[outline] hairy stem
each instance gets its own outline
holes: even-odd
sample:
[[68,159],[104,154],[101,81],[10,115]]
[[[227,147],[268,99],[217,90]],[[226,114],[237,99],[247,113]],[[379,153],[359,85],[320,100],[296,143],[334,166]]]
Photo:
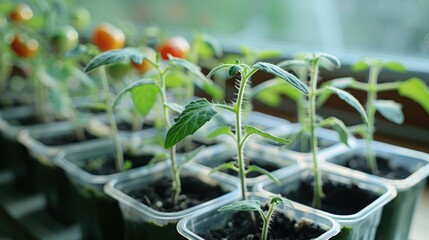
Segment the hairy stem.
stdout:
[[104,66],[103,66],[99,68],[99,72],[101,79],[102,85],[102,89],[104,93],[105,97],[106,109],[110,126],[112,132],[112,136],[114,143],[116,154],[116,168],[118,172],[123,171],[125,170],[124,166],[123,151],[118,131],[116,122],[111,104],[111,96],[106,71]]
[[380,68],[378,66],[374,66],[370,68],[368,84],[368,89],[366,111],[368,118],[368,123],[366,135],[365,141],[366,139],[367,156],[368,164],[373,174],[378,174],[378,167],[372,145],[374,133],[375,115],[376,111],[375,107],[375,102],[377,98],[377,79],[380,72]]
[[314,184],[313,203],[313,207],[317,208],[321,208],[321,199],[323,195],[322,180],[320,170],[318,164],[317,154],[318,142],[317,137],[315,133],[316,123],[316,107],[317,85],[319,67],[319,63],[316,58],[312,66],[312,75],[310,81],[310,86],[308,98],[309,98],[308,102],[309,106],[309,122],[310,140],[310,144],[313,164]]
[[269,225],[274,213],[276,208],[278,204],[279,203],[273,202],[275,203],[271,203],[268,211],[266,216],[261,218],[263,218],[263,227],[262,229],[261,240],[268,240]]

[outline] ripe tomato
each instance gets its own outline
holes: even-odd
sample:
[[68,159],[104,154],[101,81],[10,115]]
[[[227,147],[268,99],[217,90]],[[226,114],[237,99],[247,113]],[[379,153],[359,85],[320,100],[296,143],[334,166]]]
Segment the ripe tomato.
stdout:
[[[145,58],[142,62],[141,64],[137,64],[132,61],[131,62],[132,66],[140,73],[143,74],[154,68],[154,66]],[[145,52],[147,56],[145,56],[154,62],[155,62],[156,58],[156,54],[154,50],[150,48],[147,48],[143,51]]]
[[168,54],[178,58],[185,58],[190,49],[190,46],[186,39],[182,37],[178,36],[179,37],[173,37],[169,39],[158,47],[158,49],[161,55],[162,59],[167,60],[168,60]]
[[39,48],[39,44],[37,40],[33,39],[29,39],[25,36],[21,34],[18,33],[13,36],[12,43],[11,41],[10,46],[13,51],[17,55],[23,58],[29,58],[35,55],[37,52]]
[[60,53],[64,53],[74,48],[78,45],[79,41],[79,38],[78,33],[73,27],[69,26],[64,26],[57,29],[52,36],[50,40],[52,46],[54,50]]
[[9,16],[10,20],[16,22],[24,22],[29,20],[33,17],[33,13],[32,10],[27,4],[23,3],[19,3],[19,4],[15,6],[15,7],[12,11]]
[[105,51],[109,50],[122,48],[125,44],[125,36],[123,32],[119,29],[112,25],[107,23],[102,23],[95,28],[93,35],[93,42],[98,46],[100,50]]

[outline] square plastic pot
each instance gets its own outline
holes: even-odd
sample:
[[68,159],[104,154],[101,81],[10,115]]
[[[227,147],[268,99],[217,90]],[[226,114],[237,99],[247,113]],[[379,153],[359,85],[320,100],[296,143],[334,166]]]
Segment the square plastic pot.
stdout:
[[[235,212],[218,212],[217,209],[232,202],[241,200],[241,196],[229,199],[229,201],[224,203],[219,202],[203,209],[189,216],[181,219],[177,227],[179,233],[186,238],[192,240],[204,240],[199,234],[205,233],[211,230],[222,229],[227,223],[231,216]],[[302,220],[316,225],[325,230],[325,233],[314,239],[319,240],[326,240],[336,235],[340,230],[339,224],[331,218],[311,210],[294,205],[293,208],[285,205],[279,205],[276,210],[277,211],[287,216],[291,219],[298,221]],[[249,200],[258,200],[262,202],[267,201],[267,195],[263,195],[259,193],[249,193]]]
[[[281,156],[286,156],[290,158],[294,159],[298,161],[303,161],[312,162],[312,156],[311,152],[304,152],[299,150],[292,147],[294,143],[298,143],[299,139],[293,139],[292,136],[298,133],[301,129],[301,125],[296,123],[292,123],[281,127],[273,128],[267,131],[277,136],[288,138],[292,138],[292,142],[288,144],[282,145],[273,144],[273,142],[263,139],[255,137],[249,140],[249,145],[255,148],[258,148],[267,152]],[[345,151],[350,148],[341,142],[336,131],[323,128],[317,128],[316,133],[318,140],[319,145],[318,156],[321,157],[329,156],[330,152],[334,151],[337,152],[341,152]],[[349,137],[348,141],[351,146],[354,141],[354,137]],[[299,148],[301,146],[296,146]]]
[[[335,166],[320,164],[323,176],[331,181],[348,185],[352,184],[356,184],[359,188],[375,194],[380,195],[377,199],[356,213],[347,215],[335,214],[317,209],[292,201],[294,206],[296,205],[312,209],[316,212],[331,217],[340,223],[341,227],[341,232],[332,239],[339,240],[362,240],[360,239],[370,240],[374,239],[381,215],[383,207],[396,196],[396,192],[393,187],[374,178],[356,171],[340,169]],[[297,166],[297,167],[286,169],[283,173],[284,178],[280,179],[282,185],[277,185],[270,182],[264,182],[256,185],[254,190],[258,192],[271,193],[291,192],[299,187],[302,178],[312,175],[312,170],[303,166]]]
[[[387,159],[391,159],[395,166],[400,166],[410,171],[412,174],[408,177],[404,179],[393,180],[372,175],[371,176],[394,187],[398,193],[396,198],[384,207],[382,217],[377,232],[376,239],[399,240],[408,239],[410,228],[417,203],[424,187],[426,183],[425,179],[429,174],[429,154],[424,153],[404,148],[389,144],[374,141],[372,145],[376,155]],[[346,168],[340,165],[344,164],[346,160],[355,155],[366,155],[366,144],[364,140],[357,140],[354,147],[345,153],[333,152],[331,156],[326,159],[326,161],[337,164],[339,168]]]
[[[66,172],[68,180],[71,184],[72,188],[70,190],[74,202],[76,217],[80,226],[85,239],[123,239],[123,221],[117,201],[104,193],[103,188],[106,183],[116,178],[126,175],[132,174],[144,170],[147,166],[131,169],[127,171],[104,175],[97,175],[89,173],[80,167],[81,164],[92,159],[108,155],[114,155],[115,148],[111,139],[102,139],[85,144],[76,145],[60,152],[54,162]],[[143,147],[143,151],[147,153],[156,153],[164,150],[156,146],[147,145]],[[157,169],[163,164],[156,164],[152,168]]]
[[125,234],[125,239],[143,239],[147,240],[170,239],[182,239],[177,232],[176,227],[178,221],[198,210],[208,206],[229,201],[239,195],[238,183],[233,179],[229,178],[229,176],[222,173],[214,173],[209,175],[208,171],[190,163],[188,163],[182,170],[181,175],[191,175],[196,176],[203,181],[219,184],[224,191],[229,192],[221,196],[203,203],[187,209],[175,212],[162,212],[151,208],[135,199],[127,194],[130,190],[158,181],[162,178],[171,178],[171,170],[169,165],[163,165],[162,168],[154,169],[150,169],[136,173],[127,175],[116,179],[107,184],[105,188],[106,193],[114,198],[119,202],[126,227]]

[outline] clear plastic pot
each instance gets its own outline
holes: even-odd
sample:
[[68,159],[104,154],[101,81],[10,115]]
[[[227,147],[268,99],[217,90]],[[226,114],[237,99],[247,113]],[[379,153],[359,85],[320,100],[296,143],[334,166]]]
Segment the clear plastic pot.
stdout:
[[[394,166],[400,166],[410,171],[412,174],[404,179],[393,180],[372,175],[370,176],[395,187],[398,193],[397,197],[383,208],[383,213],[379,227],[378,227],[376,239],[397,240],[408,239],[410,228],[417,203],[420,196],[425,185],[425,180],[429,173],[429,154],[424,153],[384,143],[374,141],[372,145],[376,155],[387,159],[391,159]],[[332,163],[339,164],[339,168],[345,169],[342,165],[346,160],[355,155],[366,155],[366,142],[363,140],[357,140],[354,147],[345,153],[334,152],[325,160]]]
[[[216,210],[224,205],[241,200],[241,196],[229,199],[229,201],[223,203],[219,202],[203,209],[181,220],[180,221],[177,227],[179,233],[188,239],[193,240],[204,240],[199,234],[207,232],[211,230],[220,229],[226,224],[233,212],[219,212]],[[316,225],[327,231],[322,235],[316,238],[316,240],[326,240],[336,235],[340,230],[339,224],[331,218],[306,208],[302,208],[301,206],[293,206],[293,208],[286,205],[279,205],[276,211],[278,211],[297,221],[302,220]],[[258,200],[262,202],[267,200],[269,195],[263,195],[259,193],[249,193],[249,200]]]
[[150,169],[132,174],[128,174],[114,180],[107,184],[105,188],[106,193],[114,198],[119,202],[126,227],[125,239],[143,239],[147,240],[170,239],[181,239],[176,230],[176,225],[179,220],[202,208],[219,203],[229,202],[231,198],[235,198],[239,195],[238,182],[223,173],[214,173],[209,175],[207,170],[195,165],[189,163],[182,169],[181,176],[188,175],[196,176],[203,181],[213,183],[219,184],[224,191],[229,192],[224,195],[187,209],[175,212],[163,212],[155,210],[131,197],[127,194],[130,190],[139,188],[143,185],[155,182],[162,178],[171,178],[171,170],[169,166],[165,165],[157,169]]
[[[113,199],[104,193],[103,188],[106,183],[121,176],[128,175],[132,175],[139,172],[143,172],[149,167],[145,166],[128,170],[127,171],[104,175],[97,175],[89,173],[80,167],[82,163],[108,155],[114,155],[115,148],[111,139],[102,139],[88,143],[72,146],[60,152],[55,159],[55,163],[59,166],[67,173],[68,179],[72,186],[71,191],[74,201],[76,215],[84,237],[88,239],[123,239],[123,221],[117,201]],[[156,153],[164,150],[156,146],[148,145],[142,147],[142,152],[151,153]],[[154,164],[151,169],[159,169],[163,164]]]
[[[320,164],[323,176],[331,181],[348,185],[351,184],[356,184],[359,188],[375,194],[380,195],[377,199],[356,213],[344,215],[336,214],[331,213],[300,204],[293,201],[293,204],[312,209],[316,212],[331,217],[340,223],[341,227],[341,232],[332,239],[339,240],[362,240],[360,239],[370,240],[374,239],[381,215],[384,206],[396,196],[396,190],[391,186],[382,182],[375,178],[356,171],[340,169],[332,165]],[[254,190],[258,192],[272,193],[290,192],[300,187],[301,179],[312,175],[312,170],[303,166],[297,166],[297,167],[286,169],[283,173],[284,178],[280,179],[282,185],[277,185],[266,181],[255,186]]]

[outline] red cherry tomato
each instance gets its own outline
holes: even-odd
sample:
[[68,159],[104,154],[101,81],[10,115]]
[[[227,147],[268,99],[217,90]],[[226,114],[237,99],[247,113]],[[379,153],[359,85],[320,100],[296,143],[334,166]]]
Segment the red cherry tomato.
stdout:
[[33,39],[29,39],[24,36],[24,35],[18,33],[16,34],[15,34],[10,45],[11,48],[16,55],[23,58],[29,58],[35,55],[37,52],[39,48],[39,44],[37,40]]
[[95,28],[93,35],[93,42],[98,46],[100,50],[105,51],[109,50],[122,48],[125,44],[125,36],[123,32],[119,29],[112,25],[107,23],[102,23]]
[[12,11],[9,16],[10,20],[16,22],[24,22],[29,20],[33,17],[33,13],[32,10],[27,4],[23,3],[19,3]]
[[162,59],[167,60],[169,59],[167,55],[171,55],[178,58],[185,58],[188,53],[190,50],[190,46],[186,39],[182,37],[178,36],[180,37],[173,37],[167,40],[167,41],[160,45],[158,49],[161,55]]
[[[154,66],[145,58],[142,62],[141,64],[137,64],[132,61],[131,62],[132,66],[140,73],[143,74],[154,68]],[[147,56],[145,56],[151,60],[151,61],[155,62],[156,58],[156,54],[154,50],[150,48],[146,48],[144,52],[145,52]]]

